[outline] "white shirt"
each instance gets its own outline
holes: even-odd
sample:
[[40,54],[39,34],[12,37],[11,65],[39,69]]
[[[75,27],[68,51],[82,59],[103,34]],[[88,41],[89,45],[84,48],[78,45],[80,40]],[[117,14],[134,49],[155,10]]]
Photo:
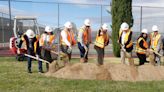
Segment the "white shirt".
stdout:
[[[83,41],[83,35],[84,31],[79,31],[78,34],[78,43],[79,41],[81,45],[84,46]],[[83,30],[83,28],[79,29],[82,30]]]
[[121,40],[121,44],[124,45],[125,44],[124,41],[125,40],[126,32],[123,31],[121,38],[123,38]]
[[[44,44],[42,45],[49,46],[48,42],[50,41],[50,36],[52,36],[44,33],[41,35],[42,40],[43,38]],[[53,38],[52,45],[54,43],[54,39]],[[41,44],[40,43],[40,45],[41,45]]]
[[42,36],[44,41],[47,42],[49,42],[50,38],[50,35],[44,34]]
[[71,47],[71,43],[68,41],[66,32],[65,31],[67,30],[62,30],[61,32],[61,36],[63,40],[67,46]]

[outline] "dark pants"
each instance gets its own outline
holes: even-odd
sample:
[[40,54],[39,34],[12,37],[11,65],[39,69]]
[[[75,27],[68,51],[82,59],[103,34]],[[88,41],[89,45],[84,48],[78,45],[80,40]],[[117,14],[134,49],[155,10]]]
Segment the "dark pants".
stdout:
[[146,61],[147,63],[146,58],[146,54],[141,54],[137,53],[137,55],[139,59],[139,65],[143,65]]
[[[80,42],[78,42],[78,46],[80,53],[80,57],[83,58],[88,59],[88,52],[87,50],[87,54],[84,47],[85,46],[82,46]],[[89,46],[90,45],[86,45],[87,49]],[[84,56],[85,54],[86,53],[86,56]]]
[[[28,57],[27,58],[28,63],[27,61],[28,65],[28,71],[31,71],[32,63],[32,58]],[[35,56],[34,51],[29,49],[27,50],[27,54],[34,56]],[[39,71],[42,71],[42,62],[40,61],[38,61],[38,67]]]
[[[48,61],[50,63],[53,61],[52,57],[51,56],[51,52],[49,50],[43,49],[42,50],[43,55],[42,55],[44,60]],[[46,64],[47,72],[49,69],[49,64],[47,63]]]
[[104,60],[104,48],[101,48],[97,46],[94,46],[94,47],[97,52],[98,60],[98,64],[102,65]]
[[71,56],[72,52],[68,53],[68,51],[69,47],[65,45],[61,45],[61,51],[66,54],[68,55],[69,61],[71,60]]

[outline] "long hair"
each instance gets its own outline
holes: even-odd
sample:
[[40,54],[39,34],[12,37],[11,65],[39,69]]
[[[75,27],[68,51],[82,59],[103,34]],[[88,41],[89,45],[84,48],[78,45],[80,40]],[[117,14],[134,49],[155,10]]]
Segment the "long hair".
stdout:
[[[50,32],[50,35],[53,35],[53,32]],[[43,33],[47,34],[49,33],[45,32]]]
[[146,40],[147,40],[148,34],[146,34],[146,37],[143,37],[143,34],[145,33],[141,33],[137,40],[141,37],[142,37]]

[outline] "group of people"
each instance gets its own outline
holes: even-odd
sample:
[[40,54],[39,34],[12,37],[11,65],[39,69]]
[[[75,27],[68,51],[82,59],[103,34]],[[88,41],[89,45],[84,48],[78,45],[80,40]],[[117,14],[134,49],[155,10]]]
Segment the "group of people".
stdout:
[[[139,65],[143,65],[145,62],[149,62],[147,60],[148,55],[150,59],[150,61],[153,65],[158,64],[156,65],[160,65],[160,63],[161,59],[160,61],[161,56],[163,56],[164,44],[163,46],[164,42],[163,43],[162,38],[164,41],[164,38],[162,36],[159,32],[159,30],[157,25],[153,25],[152,27],[152,31],[149,35],[148,32],[148,31],[149,30],[145,29],[142,30],[140,35],[137,40],[136,45],[135,51],[139,59]],[[119,35],[119,39],[118,41],[121,46],[121,61],[124,65],[125,63],[125,58],[126,56],[129,60],[129,64],[131,65],[135,65],[134,64],[132,57],[133,46],[132,35],[132,31],[129,27],[129,25],[125,22],[121,24]]]
[[[64,65],[65,64],[69,63],[71,59],[72,49],[75,44],[77,44],[80,52],[80,62],[84,63],[88,62],[88,55],[89,47],[92,42],[91,33],[92,35],[91,27],[91,23],[89,19],[85,19],[84,21],[84,25],[78,30],[77,39],[75,39],[75,35],[73,31],[72,30],[72,23],[68,21],[64,25],[64,29],[61,31],[60,36],[60,48],[62,52],[66,54],[69,58],[67,61],[64,61]],[[50,26],[46,26],[45,28],[45,32],[40,36],[36,35],[35,34],[31,29],[28,29],[21,38],[21,41],[19,47],[21,47],[21,45],[24,41],[26,44],[27,54],[41,58],[49,62],[49,63],[53,62],[53,60],[51,56],[51,50],[55,48],[54,43],[55,39],[55,35],[53,34],[53,30]],[[143,29],[139,38],[137,39],[136,50],[137,55],[140,61],[140,65],[144,64],[146,61],[146,53],[149,49],[153,49],[155,51],[159,52],[159,47],[161,36],[158,32],[158,28],[157,26],[153,26],[152,31],[153,29],[153,33],[151,33],[150,38],[150,46],[148,42],[147,44],[148,33],[147,29]],[[118,42],[120,45],[121,49],[120,54],[121,52],[121,61],[124,65],[125,63],[125,58],[128,57],[129,61],[130,64],[133,64],[133,62],[130,62],[131,61],[133,60],[132,55],[133,46],[132,35],[132,31],[129,27],[129,25],[125,22],[121,24],[120,29]],[[94,44],[94,48],[97,52],[98,57],[97,61],[98,61],[97,65],[103,65],[104,58],[105,48],[109,43],[108,26],[108,25],[104,23],[99,29],[97,32],[96,38]],[[32,74],[31,67],[31,63],[32,59],[28,56],[28,72]],[[38,62],[39,66],[39,72],[43,74],[42,64],[41,60]],[[158,57],[154,52],[154,58],[157,59]],[[49,66],[48,62],[46,66],[48,72]],[[41,52],[43,52],[43,55],[41,55]],[[159,60],[160,59],[156,60],[159,61]]]

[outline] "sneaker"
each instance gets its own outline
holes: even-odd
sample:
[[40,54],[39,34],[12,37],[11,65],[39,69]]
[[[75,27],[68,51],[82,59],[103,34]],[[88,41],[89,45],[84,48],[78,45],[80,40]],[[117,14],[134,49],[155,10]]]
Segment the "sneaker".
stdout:
[[39,71],[38,73],[45,73],[43,71]]

